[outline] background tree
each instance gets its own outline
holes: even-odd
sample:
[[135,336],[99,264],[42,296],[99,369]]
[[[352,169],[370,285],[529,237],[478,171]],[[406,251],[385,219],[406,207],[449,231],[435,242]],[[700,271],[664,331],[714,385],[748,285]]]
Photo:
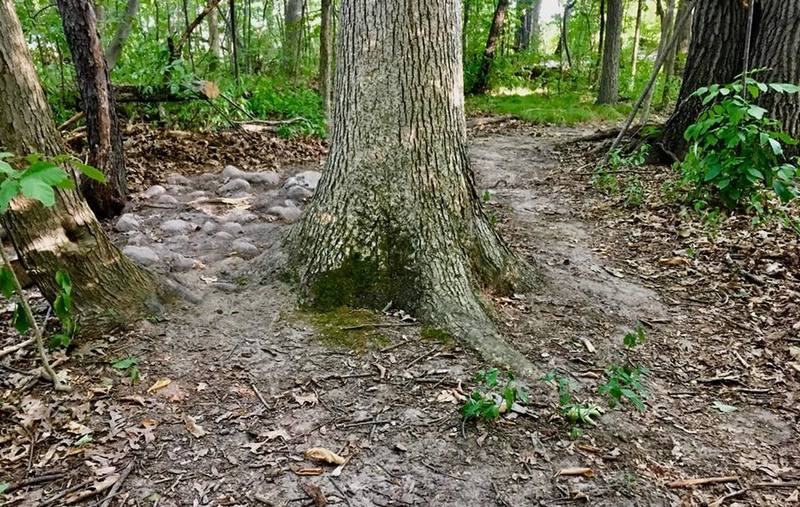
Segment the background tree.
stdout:
[[[146,304],[155,300],[156,285],[151,276],[127,259],[110,241],[85,202],[74,191],[57,190],[57,204],[50,209],[26,199],[16,199],[11,205],[3,223],[26,271],[45,297],[52,303],[59,291],[55,279],[56,272],[63,271],[69,275],[73,283],[74,306],[82,330],[88,334],[102,333],[147,312]],[[55,129],[50,111],[39,83],[11,0],[0,0],[0,77],[0,147],[18,154],[41,153],[48,157],[63,153],[59,137]]]
[[[747,9],[739,2],[729,2],[725,0],[710,0],[698,4],[694,15],[691,41],[677,107],[665,126],[662,148],[672,156],[680,158],[685,154],[687,145],[683,135],[687,127],[693,123],[702,109],[702,105],[699,100],[689,96],[698,88],[712,84],[732,82],[744,69],[745,38],[744,34],[747,20]],[[754,2],[754,22],[749,69],[768,69],[758,75],[759,81],[800,83],[800,3],[775,0],[759,0]],[[765,93],[759,99],[759,103],[769,110],[773,116],[782,122],[786,131],[796,137],[800,136],[800,97],[796,94],[782,94]]]
[[607,0],[607,17],[605,33],[603,44],[603,54],[599,89],[597,102],[601,104],[616,103],[619,98],[619,81],[620,59],[622,40],[623,0]]
[[303,0],[286,0],[285,4],[284,27],[284,40],[283,44],[284,60],[287,71],[292,75],[297,75],[301,53],[303,29]]
[[499,40],[502,35],[506,12],[509,4],[509,0],[498,0],[482,59],[479,71],[471,89],[471,93],[485,93],[488,88],[488,83],[492,65],[496,53]]
[[140,4],[140,0],[128,0],[122,19],[118,23],[114,37],[109,44],[105,54],[109,72],[116,66],[117,62],[121,55],[123,47],[129,36],[135,19],[139,9]]
[[96,214],[104,218],[115,216],[121,212],[125,205],[127,193],[126,170],[115,102],[108,75],[106,60],[97,30],[97,20],[92,6],[88,0],[56,0],[63,22],[64,33],[71,51],[87,124],[87,138],[89,149],[89,164],[103,171],[107,177],[106,185],[90,180],[82,185],[83,194]]
[[540,29],[539,25],[542,5],[542,0],[524,0],[518,2],[518,7],[520,14],[515,46],[518,51],[528,51],[539,52]]
[[323,109],[328,117],[330,114],[332,60],[331,55],[333,36],[332,30],[333,0],[321,0],[320,46],[319,69],[320,93],[323,104]]
[[343,305],[381,307],[390,302],[455,333],[490,358],[529,371],[528,364],[499,339],[488,316],[482,288],[503,291],[530,282],[527,265],[511,252],[494,230],[481,208],[467,154],[461,60],[461,3],[457,0],[422,3],[415,0],[345,0],[342,4],[338,36],[334,118],[330,152],[318,191],[291,237],[291,250],[301,285],[310,304],[325,309]]

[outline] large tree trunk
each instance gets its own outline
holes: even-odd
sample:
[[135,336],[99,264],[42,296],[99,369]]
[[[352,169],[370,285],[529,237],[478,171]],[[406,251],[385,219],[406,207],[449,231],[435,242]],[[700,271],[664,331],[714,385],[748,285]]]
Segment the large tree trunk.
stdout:
[[[660,60],[665,57],[664,53],[668,51],[668,42],[672,37],[672,33],[675,20],[675,0],[667,0],[666,10],[664,7],[661,0],[657,0],[656,5],[658,15],[660,19],[660,37],[656,55],[656,60]],[[652,98],[655,87],[651,87],[646,93],[643,101],[641,117],[640,119],[641,123],[647,123],[650,113]]]
[[[216,6],[210,10],[208,14],[207,19],[209,34],[209,50],[211,55],[215,60],[221,58],[221,52],[219,28],[217,12]],[[213,4],[218,3],[211,0],[209,0],[209,4]]]
[[479,70],[470,92],[474,94],[478,94],[485,93],[488,89],[488,83],[492,65],[497,47],[498,42],[502,34],[506,11],[509,4],[509,0],[498,0],[494,14],[487,41]]
[[130,34],[134,18],[136,17],[140,4],[139,0],[128,0],[123,16],[118,25],[114,37],[106,50],[106,59],[109,72],[115,67],[122,52],[123,47]]
[[529,268],[508,249],[483,213],[469,165],[464,112],[461,41],[461,1],[445,0],[425,3],[414,0],[345,0],[341,7],[341,28],[337,35],[337,58],[334,115],[330,152],[319,189],[298,226],[293,230],[289,244],[300,283],[309,303],[325,309],[344,305],[380,308],[390,302],[462,337],[492,360],[530,371],[530,364],[501,341],[486,313],[488,304],[481,296],[481,288],[504,290],[530,281]]
[[331,83],[331,73],[332,67],[331,63],[332,35],[332,22],[333,0],[322,0],[321,7],[320,42],[319,71],[320,92],[326,116],[330,117]]
[[[51,209],[21,197],[13,201],[3,221],[24,268],[48,300],[53,302],[59,291],[54,279],[57,271],[67,272],[73,283],[74,306],[82,331],[87,334],[102,333],[129,322],[146,311],[146,304],[155,298],[156,285],[151,276],[128,260],[109,240],[86,203],[73,191],[57,190],[57,203]],[[0,146],[19,154],[39,152],[53,157],[63,152],[46,99],[39,83],[11,0],[0,0],[0,24],[3,28],[0,38]]]
[[738,2],[727,2],[723,0],[711,0],[697,4],[693,24],[693,38],[691,42],[681,89],[675,111],[665,126],[662,146],[681,159],[688,147],[683,135],[686,129],[694,121],[702,110],[701,100],[689,97],[693,92],[703,86],[714,83],[726,83],[732,81],[734,76],[743,69],[744,38],[741,34],[745,26],[746,12]]
[[600,81],[597,104],[604,104],[616,103],[619,98],[619,76],[622,39],[623,0],[608,0],[607,7],[607,16]]
[[299,69],[299,63],[302,43],[303,25],[303,0],[286,0],[284,15],[284,29],[283,56],[285,67],[289,74],[296,75]]
[[127,195],[126,170],[114,99],[109,80],[106,60],[97,30],[97,22],[93,8],[88,0],[56,0],[61,14],[65,36],[69,45],[76,71],[76,76],[86,119],[89,151],[89,164],[103,171],[109,180],[103,184],[90,179],[82,185],[83,193],[93,211],[103,218],[115,216],[121,212],[124,207]]

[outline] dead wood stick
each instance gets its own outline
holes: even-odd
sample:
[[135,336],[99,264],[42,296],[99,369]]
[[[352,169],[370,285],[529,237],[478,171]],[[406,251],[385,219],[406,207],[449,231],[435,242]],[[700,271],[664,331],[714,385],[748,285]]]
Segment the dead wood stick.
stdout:
[[364,324],[349,326],[341,327],[340,330],[355,330],[369,328],[378,328],[399,327],[403,327],[418,326],[420,323],[405,323],[402,322],[398,323],[376,323]]
[[800,487],[800,481],[778,481],[774,482],[761,482],[753,484],[752,487],[759,488],[795,488]]
[[390,419],[385,420],[375,420],[356,422],[339,425],[336,425],[343,428],[347,428],[361,426],[388,424],[394,421]]
[[177,55],[188,40],[192,33],[208,14],[219,4],[221,0],[211,0],[204,9],[188,26],[178,41],[174,46],[173,55]]
[[114,484],[108,495],[101,501],[93,505],[92,507],[108,507],[113,499],[118,494],[123,482],[127,479],[128,475],[130,474],[134,467],[135,459],[130,462],[122,472],[118,480]]
[[267,403],[265,399],[259,390],[255,385],[254,383],[250,383],[253,390],[266,409],[270,409],[271,408]]
[[59,500],[65,496],[78,490],[93,483],[95,479],[90,479],[83,482],[79,483],[72,487],[64,490],[56,494],[39,505],[41,507],[45,507],[54,503]]
[[605,166],[608,164],[611,153],[616,149],[625,134],[633,122],[637,114],[639,109],[650,92],[657,79],[662,66],[666,58],[667,53],[671,53],[677,45],[679,39],[679,35],[690,18],[694,7],[691,4],[691,0],[689,0],[689,7],[682,13],[682,17],[677,20],[666,50],[657,58],[650,76],[644,90],[641,93],[628,116],[625,123],[606,154],[601,165]]
[[62,131],[66,129],[84,117],[84,112],[81,111],[75,114],[63,123],[58,126],[58,131]]
[[0,351],[0,358],[5,357],[5,356],[17,351],[30,345],[34,342],[34,338],[30,338],[14,345],[5,348]]
[[717,477],[710,477],[687,479],[679,480],[668,483],[667,486],[671,488],[678,488],[691,487],[700,485],[715,484],[730,482],[735,482],[739,480],[739,476],[719,476]]
[[342,497],[346,504],[350,507],[351,507],[351,503],[348,497],[337,483],[329,474],[328,476],[329,480]]
[[724,495],[715,500],[709,504],[709,507],[720,507],[725,501],[745,494],[749,490],[746,488]]
[[40,484],[46,482],[57,480],[64,477],[66,475],[63,473],[53,473],[30,478],[11,484],[5,491],[5,493],[9,493],[16,490],[27,486]]

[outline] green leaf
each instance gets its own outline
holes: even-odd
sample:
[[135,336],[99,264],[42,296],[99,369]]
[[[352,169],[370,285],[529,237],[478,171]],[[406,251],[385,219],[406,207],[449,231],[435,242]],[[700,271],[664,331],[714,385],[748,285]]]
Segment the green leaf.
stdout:
[[55,279],[59,286],[62,291],[67,294],[71,294],[72,288],[72,284],[71,280],[69,276],[66,272],[60,270],[55,273]]
[[5,214],[11,201],[19,195],[20,189],[19,180],[8,178],[3,181],[0,185],[0,214]]
[[66,348],[70,345],[71,339],[68,335],[61,333],[50,336],[49,345],[51,349]]
[[10,485],[8,482],[0,482],[0,495],[4,494],[6,490],[7,491],[9,489]]
[[723,413],[728,414],[733,412],[737,410],[737,407],[723,403],[719,401],[715,401],[712,403],[712,407]]
[[44,206],[49,207],[53,206],[55,203],[55,194],[51,186],[47,183],[34,177],[33,178],[20,179],[20,188],[23,195],[28,198],[40,201]]
[[20,180],[24,180],[30,178],[37,179],[52,186],[58,184],[64,180],[69,178],[68,174],[60,167],[48,161],[40,161],[27,168],[20,176]]
[[0,269],[0,291],[7,299],[11,299],[14,293],[15,289],[15,285],[13,279],[13,273],[10,266],[3,265]]
[[11,165],[1,159],[0,160],[0,172],[10,177],[17,177],[19,174],[19,172],[13,169]]
[[94,440],[93,439],[91,434],[86,434],[76,441],[74,445],[76,447],[80,447],[87,444],[92,442]]
[[31,325],[21,305],[17,304],[14,310],[12,317],[12,323],[15,328],[19,333],[24,335],[30,329]]
[[99,170],[89,165],[80,162],[74,159],[70,164],[85,176],[96,181],[103,183],[107,182],[106,176]]
[[129,368],[138,364],[138,360],[134,357],[127,357],[129,358],[121,359],[111,364],[113,368],[121,370],[125,370]]
[[752,117],[756,119],[761,120],[768,111],[768,110],[756,105],[750,105],[747,112]]
[[769,141],[768,141],[773,152],[776,156],[782,156],[783,154],[783,150],[781,145],[777,140],[770,138],[769,137]]
[[722,166],[719,164],[714,164],[706,170],[704,177],[704,181],[708,182],[714,179],[719,175],[722,170]]

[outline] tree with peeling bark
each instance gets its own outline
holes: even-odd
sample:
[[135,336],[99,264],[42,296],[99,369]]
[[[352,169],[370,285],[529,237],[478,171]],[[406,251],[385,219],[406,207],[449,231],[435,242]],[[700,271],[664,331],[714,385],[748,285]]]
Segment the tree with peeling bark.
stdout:
[[[100,334],[130,322],[150,311],[149,305],[157,302],[158,287],[154,279],[122,254],[110,241],[87,204],[75,191],[60,189],[57,193],[55,207],[48,208],[27,199],[14,199],[3,219],[3,224],[24,268],[45,297],[52,303],[60,291],[54,278],[58,270],[68,274],[73,283],[74,307],[82,332],[87,335]],[[0,0],[0,24],[4,29],[0,36],[0,147],[17,154],[40,153],[46,156],[55,156],[63,153],[62,145],[30,57],[12,0]]]
[[616,103],[619,99],[619,77],[622,40],[623,0],[607,0],[607,15],[603,48],[600,82],[597,104],[609,104]]
[[506,12],[509,4],[509,0],[498,0],[480,66],[478,73],[470,91],[473,94],[477,94],[484,93],[488,90],[490,73],[504,25]]
[[61,15],[65,37],[70,47],[86,120],[89,151],[89,164],[103,171],[108,176],[105,184],[90,180],[81,185],[83,193],[93,211],[103,219],[118,215],[125,206],[127,195],[126,169],[113,92],[111,88],[106,60],[97,29],[97,21],[93,7],[88,0],[56,0]]
[[483,291],[506,292],[532,284],[532,270],[501,239],[482,210],[468,158],[464,111],[461,36],[461,3],[457,0],[445,0],[425,4],[412,0],[346,0],[342,3],[338,36],[334,117],[330,152],[321,183],[304,216],[289,238],[293,266],[308,304],[324,310],[344,305],[381,308],[389,304],[412,311],[423,319],[454,333],[492,360],[528,372],[533,367],[501,340],[488,316],[491,311]]
[[[693,20],[692,38],[677,107],[665,126],[661,147],[667,158],[682,158],[688,148],[683,132],[695,121],[702,109],[700,100],[690,95],[698,88],[712,84],[732,82],[743,70],[746,39],[745,35],[748,10],[740,1],[721,0],[709,0],[697,4]],[[765,70],[757,75],[759,81],[800,83],[800,2],[788,2],[781,0],[753,0],[754,18],[751,51],[747,68]],[[759,97],[758,103],[769,111],[773,117],[781,121],[785,131],[796,138],[800,137],[800,96],[796,94],[782,94],[767,92]]]

